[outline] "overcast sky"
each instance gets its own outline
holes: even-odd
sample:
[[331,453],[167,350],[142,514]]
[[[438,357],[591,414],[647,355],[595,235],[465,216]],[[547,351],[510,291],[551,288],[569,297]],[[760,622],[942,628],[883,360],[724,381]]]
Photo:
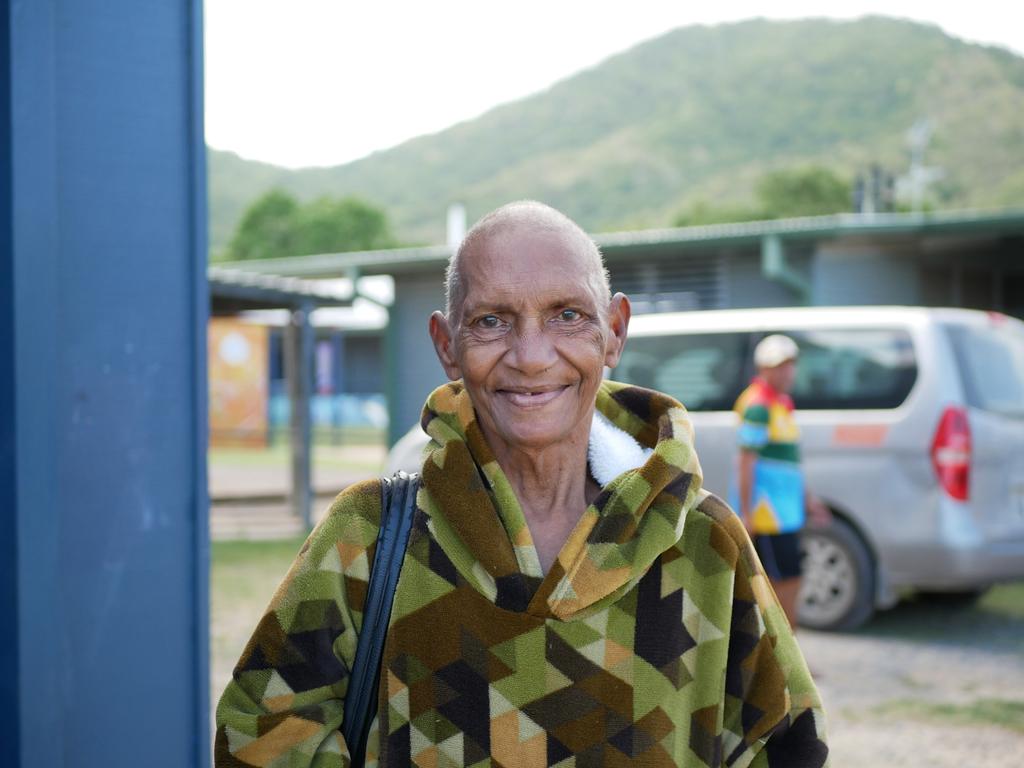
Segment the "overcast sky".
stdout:
[[821,2],[775,0],[766,14],[763,2],[696,3],[646,0],[518,0],[514,3],[485,0],[375,0],[205,0],[206,128],[208,144],[249,158],[291,167],[339,164],[474,117],[499,104],[529,95],[642,41],[681,26],[739,20],[760,15],[778,19],[826,15],[833,18],[852,18],[871,13],[900,16],[937,24],[950,34],[972,41],[1000,45],[1024,56],[1024,3],[982,0],[966,3],[831,0],[824,14]]

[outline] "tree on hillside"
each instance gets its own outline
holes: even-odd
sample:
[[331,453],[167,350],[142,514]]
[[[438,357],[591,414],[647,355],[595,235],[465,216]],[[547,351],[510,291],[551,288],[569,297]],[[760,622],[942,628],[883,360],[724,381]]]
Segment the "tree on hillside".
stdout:
[[384,211],[356,197],[337,199],[324,197],[301,207],[298,212],[295,224],[295,254],[307,254],[376,249],[394,247],[396,243]]
[[280,189],[272,189],[256,200],[245,212],[227,249],[226,258],[232,260],[265,259],[294,253],[294,241],[295,221],[299,206],[292,196]]
[[756,192],[766,218],[783,218],[832,214],[851,210],[852,202],[851,185],[827,167],[809,165],[804,167],[774,171],[763,176],[757,183]]
[[757,220],[763,218],[763,214],[759,209],[734,205],[714,205],[703,199],[699,199],[686,210],[678,214],[673,221],[673,225],[679,227],[715,224]]
[[761,177],[755,187],[758,204],[750,207],[731,205],[713,205],[700,199],[675,217],[673,224],[677,226],[687,226],[832,214],[852,210],[852,187],[834,171],[821,166],[809,165],[803,167],[773,171]]
[[396,243],[384,211],[356,197],[337,199],[324,197],[302,206],[290,194],[275,188],[257,199],[244,214],[225,254],[227,260],[247,260],[394,247]]

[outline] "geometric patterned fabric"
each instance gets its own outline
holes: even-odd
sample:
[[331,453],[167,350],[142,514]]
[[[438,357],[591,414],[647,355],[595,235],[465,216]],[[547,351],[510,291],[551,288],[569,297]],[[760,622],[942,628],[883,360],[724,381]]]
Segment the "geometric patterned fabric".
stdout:
[[[466,390],[457,381],[435,390],[424,410],[424,426],[433,441],[422,471],[415,520],[398,586],[383,656],[378,713],[367,742],[367,766],[823,766],[827,760],[823,712],[808,670],[743,527],[728,506],[702,490],[689,421],[682,406],[661,393],[604,381],[596,402],[602,415],[654,451],[643,465],[609,482],[579,522],[547,574],[542,574],[522,510],[481,434]],[[349,754],[339,729],[347,683],[361,622],[380,513],[380,484],[374,480],[346,489],[307,541],[249,642],[217,707],[216,766],[347,766]]]

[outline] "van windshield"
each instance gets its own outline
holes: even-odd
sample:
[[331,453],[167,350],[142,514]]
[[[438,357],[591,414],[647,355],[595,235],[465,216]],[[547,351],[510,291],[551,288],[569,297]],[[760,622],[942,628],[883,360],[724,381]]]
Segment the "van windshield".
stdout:
[[950,323],[945,326],[958,359],[968,405],[982,410],[1024,418],[1024,331],[1016,322],[1004,321],[985,327]]

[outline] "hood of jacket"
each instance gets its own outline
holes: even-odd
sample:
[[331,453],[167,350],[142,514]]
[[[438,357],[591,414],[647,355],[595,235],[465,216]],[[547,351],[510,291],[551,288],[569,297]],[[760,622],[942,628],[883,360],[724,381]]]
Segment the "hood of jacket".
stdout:
[[431,439],[424,461],[418,504],[426,512],[428,528],[464,579],[500,608],[564,620],[584,617],[615,600],[631,588],[661,554],[679,542],[687,514],[707,494],[701,490],[701,471],[693,445],[693,430],[684,406],[664,394],[607,380],[599,387],[588,453],[590,472],[603,488],[583,514],[547,574],[543,574],[524,514],[509,482],[484,439],[469,396],[461,382],[451,382],[433,391],[423,410],[422,425]]

